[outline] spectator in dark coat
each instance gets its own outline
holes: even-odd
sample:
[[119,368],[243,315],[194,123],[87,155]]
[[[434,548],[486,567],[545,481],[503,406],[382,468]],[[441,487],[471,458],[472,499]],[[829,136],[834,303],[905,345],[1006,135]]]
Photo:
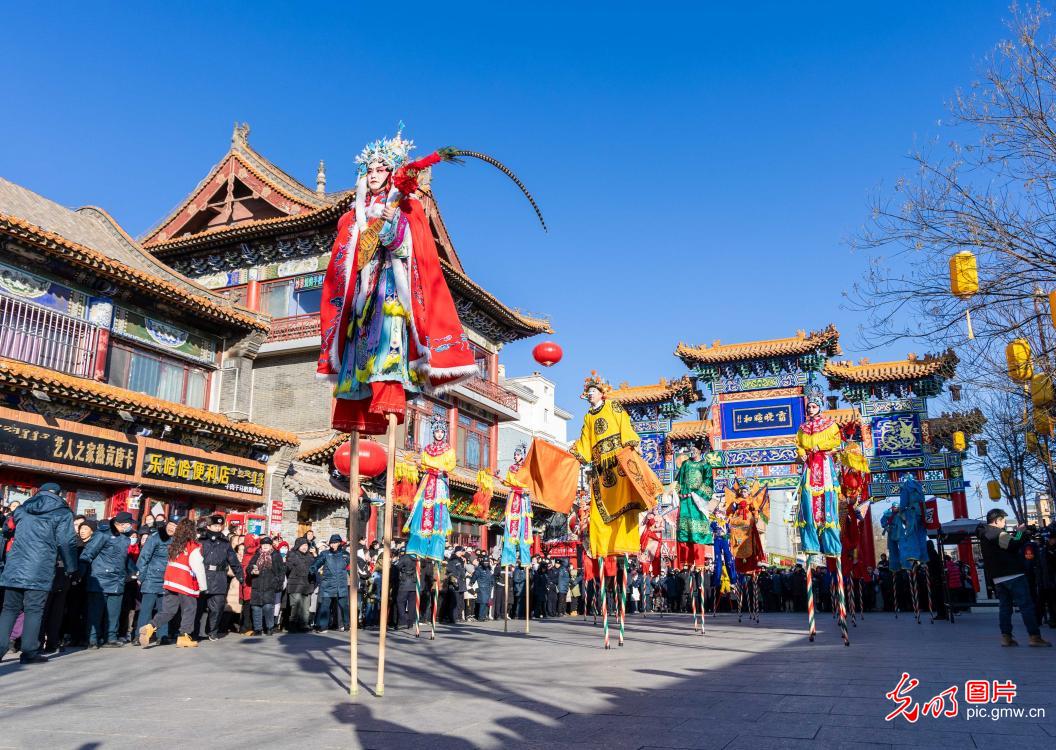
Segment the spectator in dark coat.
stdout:
[[207,615],[206,635],[210,641],[218,640],[220,636],[220,620],[223,612],[229,586],[229,572],[242,584],[244,576],[241,564],[235,551],[231,546],[229,541],[222,533],[224,521],[223,515],[214,515],[209,518],[205,531],[200,535],[201,552],[206,573],[206,588],[204,596],[199,596],[196,624],[200,631],[200,623],[203,613]]
[[312,566],[315,560],[310,553],[310,545],[307,538],[297,538],[286,558],[287,578],[287,590],[290,605],[289,624],[289,632],[307,632],[310,628],[310,608],[311,596],[315,587]]
[[328,549],[319,554],[312,566],[312,570],[320,584],[316,628],[322,632],[330,627],[332,601],[338,604],[338,625],[340,630],[344,631],[349,629],[349,576],[350,554],[341,547],[343,541],[340,535],[334,534],[329,538]]
[[465,548],[457,545],[446,563],[445,578],[446,600],[447,604],[445,619],[453,624],[464,620],[464,600],[466,589]]
[[175,522],[170,521],[149,536],[140,553],[137,563],[137,572],[140,585],[140,607],[136,630],[137,631],[150,622],[160,607],[164,593],[163,586],[164,573],[168,562],[168,549],[177,526]]
[[[136,572],[129,558],[130,532],[132,528],[133,516],[127,512],[120,512],[104,527],[103,523],[81,553],[80,560],[81,572],[86,575],[88,598],[87,604],[88,638],[89,647],[117,647],[126,645],[117,639],[119,620],[126,580]],[[103,622],[106,626],[105,642],[103,638]]]
[[396,564],[398,583],[396,602],[396,628],[411,627],[415,618],[415,597],[418,584],[418,560],[413,556],[404,552],[399,558]]
[[568,592],[571,585],[571,576],[566,561],[559,560],[557,564],[557,579],[556,583],[557,591],[557,616],[565,616],[567,606]]
[[4,548],[11,542],[0,578],[0,585],[4,590],[3,608],[0,612],[0,660],[7,653],[11,633],[19,613],[24,611],[21,663],[45,662],[48,658],[38,653],[41,618],[56,572],[56,559],[61,556],[64,570],[72,573],[77,570],[76,544],[70,508],[60,495],[59,485],[47,483],[34,495],[16,509],[13,515],[13,539],[4,539]]
[[477,602],[476,619],[482,622],[490,618],[490,605],[495,579],[489,560],[482,557],[476,569],[471,576],[471,582],[477,584]]
[[250,600],[254,634],[272,635],[275,623],[275,610],[276,596],[282,591],[285,580],[285,566],[280,553],[274,549],[270,538],[265,537],[260,540],[260,547],[247,566],[248,574],[247,582],[252,588]]

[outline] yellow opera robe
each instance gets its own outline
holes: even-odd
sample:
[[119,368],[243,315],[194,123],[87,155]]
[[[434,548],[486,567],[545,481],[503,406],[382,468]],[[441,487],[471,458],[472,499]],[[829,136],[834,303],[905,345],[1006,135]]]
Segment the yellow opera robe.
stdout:
[[640,554],[639,513],[647,509],[618,465],[617,453],[626,446],[637,446],[641,440],[631,425],[629,416],[620,404],[606,400],[598,409],[589,411],[585,416],[580,437],[570,450],[582,462],[592,464],[589,536],[591,557],[597,558],[620,554]]

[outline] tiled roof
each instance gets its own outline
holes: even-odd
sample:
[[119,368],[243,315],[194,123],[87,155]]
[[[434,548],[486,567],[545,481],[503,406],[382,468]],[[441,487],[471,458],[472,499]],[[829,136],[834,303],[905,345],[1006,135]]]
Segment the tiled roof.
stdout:
[[293,462],[283,480],[283,485],[295,494],[302,497],[313,497],[338,502],[349,500],[349,491],[347,484],[343,486],[334,480],[325,468],[301,462]]
[[529,316],[508,307],[448,261],[441,259],[441,266],[446,280],[452,292],[457,293],[475,302],[500,321],[519,331],[524,338],[543,333],[553,333],[552,329],[548,320]]
[[669,441],[697,440],[709,437],[712,431],[712,422],[709,420],[695,420],[691,421],[686,421],[674,422],[667,436]]
[[622,404],[633,404],[660,403],[670,400],[681,401],[684,406],[699,400],[702,396],[696,389],[694,381],[687,375],[679,379],[670,381],[662,378],[659,383],[639,386],[631,386],[624,383],[620,387],[609,392],[607,398]]
[[143,236],[143,245],[149,248],[193,244],[200,238],[215,234],[223,234],[225,239],[230,237],[229,231],[260,222],[247,222],[231,224],[178,237],[168,236],[184,223],[177,220],[184,214],[188,219],[197,214],[197,201],[206,198],[206,193],[220,188],[225,179],[224,175],[234,173],[258,184],[260,197],[275,205],[280,201],[270,200],[274,194],[285,200],[290,210],[289,215],[263,221],[282,222],[328,207],[345,197],[344,193],[320,194],[307,187],[250,147],[248,140],[248,128],[243,129],[236,125],[229,150],[189,194],[164,218]]
[[67,375],[48,369],[0,357],[0,384],[8,388],[37,389],[51,396],[66,399],[87,405],[101,406],[115,410],[124,410],[159,422],[207,429],[220,435],[250,443],[260,442],[271,447],[299,444],[298,437],[292,433],[247,422],[236,422],[221,414],[182,405],[93,380]]
[[823,372],[835,388],[838,383],[852,383],[865,384],[917,380],[932,376],[947,378],[954,376],[959,359],[951,349],[939,355],[928,354],[921,358],[912,353],[903,360],[873,363],[864,358],[857,363],[844,361],[830,362],[825,365]]
[[839,332],[832,323],[823,330],[809,333],[800,330],[794,337],[730,344],[723,344],[717,340],[710,345],[691,346],[680,342],[674,353],[689,366],[696,364],[716,364],[736,362],[773,357],[804,355],[818,350],[832,357],[841,353],[839,345]]
[[116,283],[142,291],[150,298],[168,301],[200,318],[223,322],[244,329],[269,330],[268,321],[233,305],[229,300],[185,278],[149,255],[126,234],[108,214],[94,207],[73,211],[0,177],[0,232],[51,255]]

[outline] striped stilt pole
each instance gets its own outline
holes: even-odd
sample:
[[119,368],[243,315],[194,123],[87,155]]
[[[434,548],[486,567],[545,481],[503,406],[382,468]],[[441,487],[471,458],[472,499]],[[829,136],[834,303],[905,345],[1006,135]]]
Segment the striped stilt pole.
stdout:
[[696,633],[702,625],[698,624],[697,599],[697,576],[696,566],[694,565],[691,570],[691,608],[693,619],[693,629]]
[[806,574],[807,602],[808,628],[808,640],[813,643],[815,636],[815,610],[814,595],[812,558],[808,555]]
[[414,630],[416,638],[420,637],[420,605],[421,583],[421,560],[416,558],[415,605],[415,615]]
[[436,628],[438,604],[439,596],[438,597],[439,590],[438,565],[434,563],[433,590],[433,603],[431,615],[431,625],[430,640],[435,640],[436,636]]
[[[620,582],[619,605],[619,623],[618,646],[622,647],[624,644],[625,622],[627,587],[627,563],[625,557],[623,561],[623,576]],[[614,576],[614,583],[618,577]]]
[[601,558],[602,562],[601,579],[601,601],[602,617],[603,637],[604,649],[610,649],[609,626],[608,617],[607,594],[607,585],[606,576],[604,572],[604,565],[603,558]]
[[932,594],[932,590],[930,572],[926,564],[922,566],[924,572],[925,588],[925,592],[928,600],[931,623],[933,624],[937,616],[937,612],[934,604],[934,600]]
[[752,581],[753,591],[753,605],[754,619],[757,624],[760,622],[760,589],[758,581],[758,570],[753,575]]
[[504,569],[504,632],[508,632],[509,620],[510,589],[509,586],[509,565],[505,565]]
[[736,586],[737,595],[737,607],[738,623],[742,622],[742,614],[744,594],[743,592],[744,578],[743,576],[738,579]]
[[845,599],[847,604],[847,611],[852,628],[857,626],[856,625],[854,591],[854,581],[853,572],[845,578],[845,584],[849,584]]
[[829,583],[830,603],[833,620],[837,619],[838,611],[836,604],[836,577],[829,575]]
[[914,562],[909,574],[910,580],[910,588],[915,617],[917,624],[921,624],[920,611],[919,595],[917,577],[919,562]]
[[894,571],[892,574],[892,594],[894,602],[894,611],[895,619],[897,619],[900,611],[898,593],[898,571]]
[[838,595],[839,625],[841,633],[845,646],[850,646],[847,622],[844,579],[841,565],[837,565],[837,575],[836,575]]
[[864,611],[862,595],[862,582],[860,578],[856,582],[857,603],[857,607],[860,618],[864,621]]

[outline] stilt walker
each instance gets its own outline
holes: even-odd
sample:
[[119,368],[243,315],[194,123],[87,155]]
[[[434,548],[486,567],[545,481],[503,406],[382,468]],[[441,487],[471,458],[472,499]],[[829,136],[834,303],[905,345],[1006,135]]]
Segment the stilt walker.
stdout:
[[[710,516],[716,503],[714,498],[713,469],[722,465],[721,454],[708,450],[709,442],[705,439],[699,439],[690,444],[688,455],[683,454],[676,458],[677,471],[673,484],[679,499],[679,505],[676,536],[676,566],[690,565],[693,572],[703,568],[707,558],[707,549],[714,544]],[[700,592],[699,621],[697,616],[698,604],[696,596],[692,596],[693,628],[703,634],[704,600]]]
[[915,618],[918,624],[921,624],[918,577],[922,561],[927,561],[927,533],[924,523],[924,494],[922,485],[910,474],[902,476],[899,495],[898,518],[901,522],[901,534],[898,540],[899,554],[903,568],[909,567],[910,588]]
[[387,435],[388,459],[384,536],[377,693],[383,696],[395,451],[395,429],[405,416],[407,395],[442,393],[478,372],[474,351],[462,327],[441,267],[428,218],[417,196],[419,172],[435,164],[468,156],[485,160],[513,177],[512,173],[489,156],[447,148],[408,164],[412,143],[402,137],[402,127],[395,137],[369,143],[357,158],[358,170],[354,207],[338,221],[336,237],[322,287],[320,313],[321,347],[316,376],[335,383],[332,428],[355,435]]
[[[640,554],[641,538],[638,520],[641,512],[651,510],[664,489],[650,467],[636,451],[641,440],[633,428],[628,414],[620,404],[607,398],[610,388],[595,372],[585,379],[582,396],[590,403],[579,438],[569,450],[579,462],[590,465],[589,479],[591,494],[589,525],[590,555],[603,567],[605,558]],[[623,620],[621,614],[621,643],[623,639]],[[619,605],[622,613],[625,602]]]
[[[842,575],[839,564],[842,550],[840,534],[839,500],[840,480],[834,460],[834,453],[842,445],[842,435],[834,420],[822,415],[824,395],[820,389],[811,386],[806,407],[807,417],[798,429],[796,437],[797,454],[803,466],[799,484],[796,525],[800,530],[800,542],[809,564],[817,556],[836,561],[838,576],[842,583]],[[812,568],[808,568],[808,638],[813,641],[815,633],[815,622]],[[838,617],[843,633],[846,628],[845,617]]]
[[731,554],[734,558],[736,571],[743,581],[745,596],[751,596],[748,606],[749,619],[758,623],[758,571],[766,564],[765,533],[770,515],[770,500],[767,486],[757,484],[752,487],[738,481],[725,491],[725,504]]
[[697,601],[697,572],[695,564],[691,569],[691,608],[693,620],[693,629],[695,633],[703,626],[698,622]]
[[521,564],[525,572],[525,607],[526,611],[525,634],[530,631],[529,589],[531,585],[530,574],[533,511],[525,483],[519,479],[518,474],[524,466],[527,456],[527,447],[522,443],[514,449],[514,462],[506,473],[505,482],[512,488],[507,501],[504,522],[504,532],[500,563],[508,569],[511,565]]

